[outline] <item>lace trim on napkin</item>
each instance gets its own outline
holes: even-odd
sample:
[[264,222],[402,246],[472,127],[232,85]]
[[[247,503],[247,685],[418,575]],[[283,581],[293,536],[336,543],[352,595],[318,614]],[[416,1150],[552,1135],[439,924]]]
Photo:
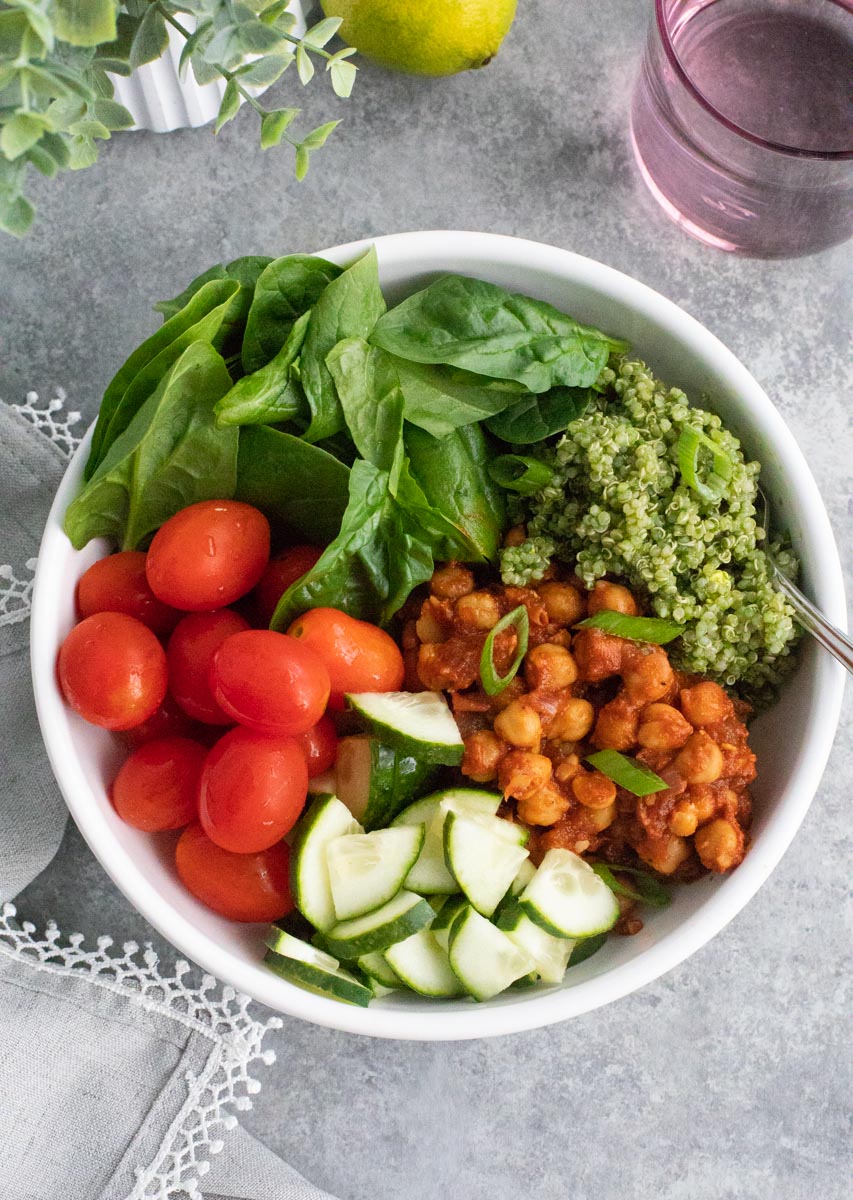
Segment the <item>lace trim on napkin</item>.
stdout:
[[126,1200],[165,1200],[183,1192],[193,1200],[203,1200],[198,1181],[210,1170],[209,1156],[223,1150],[220,1134],[237,1126],[237,1119],[227,1108],[244,1111],[252,1107],[251,1096],[260,1090],[260,1083],[249,1074],[258,1063],[273,1064],[276,1052],[260,1048],[266,1031],[282,1027],[277,1016],[260,1023],[248,1014],[249,998],[229,986],[220,986],[212,975],[204,975],[196,988],[183,981],[191,969],[186,960],[177,961],[171,977],[160,973],[157,955],[149,944],[142,951],[136,942],[124,942],[121,955],[108,953],[112,938],[99,937],[96,950],[84,950],[82,934],[71,934],[67,944],[60,945],[60,931],[52,921],[40,940],[32,923],[15,924],[15,905],[7,904],[0,909],[0,953],[26,962],[40,970],[65,975],[84,973],[88,981],[192,1028],[210,1040],[212,1052],[202,1073],[186,1075],[187,1097],[151,1164],[136,1170],[136,1182]]

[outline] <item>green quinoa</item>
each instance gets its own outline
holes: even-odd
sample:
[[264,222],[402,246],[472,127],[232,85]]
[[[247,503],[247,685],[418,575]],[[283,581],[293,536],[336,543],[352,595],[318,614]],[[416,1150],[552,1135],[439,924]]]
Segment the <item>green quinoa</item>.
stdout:
[[[527,541],[502,551],[501,573],[506,584],[522,585],[540,580],[553,556],[574,566],[588,588],[605,575],[622,577],[644,593],[653,612],[688,626],[671,655],[679,667],[716,678],[757,704],[764,704],[783,679],[798,632],[792,608],[772,584],[767,556],[760,545],[766,534],[754,521],[759,463],[745,461],[739,443],[715,414],[691,406],[684,392],[658,382],[643,362],[620,358],[601,374],[598,402],[568,426],[565,435],[541,456],[554,471],[550,485],[525,501],[515,516],[527,523]],[[675,448],[683,427],[691,426],[713,441],[731,460],[732,470],[720,500],[705,500],[682,480]],[[795,578],[798,564],[789,550],[773,545],[773,553],[782,568]]]

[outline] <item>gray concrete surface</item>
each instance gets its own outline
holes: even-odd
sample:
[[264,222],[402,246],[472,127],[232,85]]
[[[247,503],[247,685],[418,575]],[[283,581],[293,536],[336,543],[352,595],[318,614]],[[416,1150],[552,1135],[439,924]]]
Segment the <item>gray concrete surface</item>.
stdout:
[[[212,262],[245,253],[307,250],[365,235],[419,228],[471,228],[518,234],[571,248],[627,271],[678,302],[721,337],[763,383],[792,427],[822,487],[846,564],[853,562],[849,344],[849,246],[787,263],[730,258],[689,241],[659,212],[637,181],[627,141],[626,106],[651,4],[628,0],[522,0],[513,30],[497,60],[482,72],[442,81],[414,80],[363,66],[352,101],[340,103],[315,85],[304,97],[312,125],[335,114],[346,122],[298,186],[285,153],[259,151],[252,114],[245,112],[214,141],[210,131],[116,136],[98,167],[38,188],[40,224],[25,242],[0,241],[0,396],[15,401],[29,388],[67,387],[71,403],[91,416],[104,385],[126,353],[157,324],[150,307]],[[748,908],[711,944],[657,983],[603,1011],[545,1030],[481,1043],[424,1045],[370,1041],[287,1020],[273,1041],[279,1055],[245,1124],[313,1181],[345,1200],[647,1200],[840,1200],[850,1194],[849,924],[851,706],[848,696],[846,721],[815,804],[784,861]],[[153,940],[165,956],[171,953],[123,899],[71,827],[54,864],[19,899],[19,911],[38,924],[54,916],[64,929]],[[281,103],[294,103],[289,80]]]

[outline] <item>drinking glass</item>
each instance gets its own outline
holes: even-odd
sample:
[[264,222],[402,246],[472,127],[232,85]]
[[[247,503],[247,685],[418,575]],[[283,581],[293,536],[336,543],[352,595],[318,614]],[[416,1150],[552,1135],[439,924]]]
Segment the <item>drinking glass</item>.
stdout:
[[853,76],[853,2],[849,0],[657,0],[631,111],[632,145],[643,180],[668,215],[690,234],[720,249],[763,257],[790,257],[810,253],[841,242],[853,233],[853,109],[849,94]]

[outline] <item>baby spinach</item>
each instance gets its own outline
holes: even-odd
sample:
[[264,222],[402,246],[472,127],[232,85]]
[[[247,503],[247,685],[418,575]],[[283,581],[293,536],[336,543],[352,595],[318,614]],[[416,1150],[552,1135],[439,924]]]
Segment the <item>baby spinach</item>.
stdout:
[[245,372],[252,373],[265,365],[280,351],[297,319],[314,305],[328,284],[342,273],[342,268],[319,257],[303,255],[290,255],[270,261],[258,277],[247,319],[242,346],[242,362]]
[[261,368],[239,380],[217,405],[216,414],[218,425],[258,425],[282,423],[301,416],[307,423],[307,405],[300,385],[293,375],[292,368],[304,340],[308,317],[306,312],[295,321],[283,346],[271,361]]
[[402,436],[403,403],[396,371],[388,356],[361,338],[347,338],[337,343],[326,357],[326,363],[334,383],[347,428],[360,455],[382,470],[390,471]]
[[552,469],[540,460],[532,457],[513,454],[506,454],[493,459],[488,465],[488,471],[491,478],[502,488],[524,496],[532,495],[539,492],[551,482],[553,475]]
[[155,305],[155,310],[162,312],[166,320],[185,305],[205,283],[213,279],[229,279],[239,283],[239,290],[234,297],[223,324],[221,344],[218,348],[226,360],[239,360],[240,352],[247,320],[252,303],[257,281],[264,270],[273,260],[266,256],[244,256],[231,261],[227,265],[218,264],[192,281],[181,295],[170,301],[164,301]]
[[235,497],[254,505],[297,537],[312,542],[330,543],[339,533],[348,498],[349,468],[325,451],[290,434],[265,427],[246,427],[240,431]]
[[444,437],[456,428],[481,421],[515,403],[520,394],[525,394],[526,390],[522,385],[509,380],[491,380],[456,368],[412,362],[388,355],[396,368],[405,403],[404,414],[406,419],[436,437]]
[[459,275],[447,275],[410,297],[379,319],[370,341],[400,357],[420,363],[447,363],[490,378],[515,380],[533,392],[545,392],[557,385],[588,387],[596,380],[611,352],[627,348],[626,344],[581,324],[545,302],[507,291],[497,285]]
[[385,303],[379,285],[376,250],[372,247],[365,255],[354,263],[326,287],[311,311],[299,363],[300,379],[311,410],[311,420],[304,436],[311,443],[332,436],[344,427],[345,421],[332,377],[326,364],[326,357],[339,341],[352,337],[368,338],[378,319],[385,310]]
[[544,394],[529,394],[484,422],[489,431],[503,441],[518,445],[536,443],[556,433],[564,432],[568,424],[586,411],[593,394],[589,388],[555,387]]
[[231,385],[223,359],[208,343],[198,341],[185,350],[132,419],[126,430],[116,438],[99,467],[66,511],[64,529],[77,550],[92,538],[102,536],[115,540],[125,550],[143,545],[162,523],[179,510],[200,500],[232,496],[236,480],[238,432],[234,429],[218,429],[214,423],[213,406]]

